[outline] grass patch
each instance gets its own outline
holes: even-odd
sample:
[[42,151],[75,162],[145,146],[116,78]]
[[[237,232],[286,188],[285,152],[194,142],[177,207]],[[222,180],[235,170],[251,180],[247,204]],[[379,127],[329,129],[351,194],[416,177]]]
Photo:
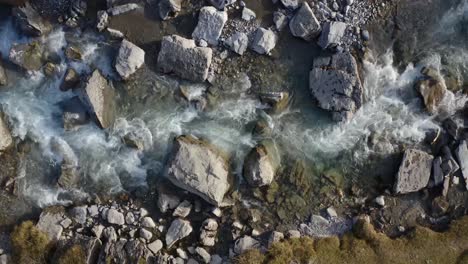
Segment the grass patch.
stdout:
[[38,264],[47,263],[47,259],[49,254],[50,248],[50,241],[47,235],[43,232],[37,229],[34,224],[30,221],[26,221],[20,225],[15,227],[11,235],[11,241],[13,252],[14,263]]

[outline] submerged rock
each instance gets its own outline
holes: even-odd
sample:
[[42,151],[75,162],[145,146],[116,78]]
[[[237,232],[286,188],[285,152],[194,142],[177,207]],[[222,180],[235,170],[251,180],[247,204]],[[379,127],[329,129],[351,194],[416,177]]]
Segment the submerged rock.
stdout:
[[116,71],[118,72],[122,79],[126,80],[140,68],[141,68],[144,63],[145,59],[145,54],[144,50],[132,43],[124,39],[121,44],[116,61],[115,66]]
[[224,196],[228,191],[230,187],[232,179],[229,170],[229,165],[228,160],[224,154],[214,146],[206,142],[190,136],[179,136],[174,141],[172,153],[167,166],[167,176],[171,182],[181,188],[198,195],[208,202],[218,206],[222,204]]
[[422,71],[425,76],[424,78],[418,81],[415,85],[416,90],[418,91],[422,98],[426,107],[427,111],[432,114],[436,113],[443,100],[445,96],[448,91],[445,85],[441,76],[433,69],[426,68]]
[[193,39],[197,41],[203,40],[212,45],[217,45],[219,37],[221,36],[222,30],[224,26],[228,19],[228,14],[224,11],[219,11],[215,8],[210,6],[206,6],[208,7],[203,7],[200,11],[198,23],[195,29],[192,34]]
[[114,89],[107,79],[102,76],[99,70],[95,70],[89,79],[86,85],[85,92],[86,96],[85,101],[91,108],[95,114],[102,128],[106,128],[111,127],[115,120],[116,103],[115,100],[115,93]]
[[276,34],[272,31],[267,29],[262,28],[258,28],[255,34],[251,47],[254,51],[260,54],[269,54],[271,50],[273,50],[276,45],[278,38]]
[[202,82],[206,80],[208,76],[208,71],[211,64],[212,56],[212,49],[205,47],[196,47],[194,40],[186,39],[176,35],[162,37],[161,51],[159,52],[157,65],[160,70],[165,73],[174,73],[180,77],[186,79],[196,82]]
[[413,149],[406,150],[398,172],[396,176],[396,181],[394,187],[394,192],[398,194],[402,194],[419,191],[427,186],[431,175],[431,171],[433,156],[425,152],[419,150]]
[[4,69],[1,59],[1,55],[0,58],[0,86],[4,86],[8,84],[8,80],[5,69]]
[[52,26],[50,22],[45,19],[33,8],[31,4],[27,3],[22,7],[17,7],[13,8],[12,13],[15,18],[18,25],[23,32],[29,35],[34,37],[38,37],[47,34],[52,30]]
[[463,140],[460,144],[456,150],[456,155],[459,162],[463,177],[465,181],[466,186],[465,186],[468,191],[468,149],[466,140]]
[[301,7],[294,16],[291,20],[289,24],[290,29],[293,36],[302,38],[307,41],[310,41],[315,38],[320,34],[321,27],[319,22],[313,13],[313,12],[307,3],[308,2],[304,2]]
[[189,221],[183,220],[179,218],[176,218],[171,224],[166,234],[165,239],[167,248],[171,248],[176,242],[188,236],[193,230],[193,229]]
[[60,87],[60,90],[63,91],[67,91],[70,89],[76,88],[80,82],[80,77],[76,71],[76,70],[72,68],[68,68],[66,72],[62,83]]
[[327,22],[324,26],[318,42],[318,45],[324,49],[331,47],[333,47],[341,44],[341,40],[344,35],[345,32],[347,27],[347,24],[342,22]]
[[175,18],[181,10],[182,8],[182,0],[160,0],[158,5],[159,9],[159,14],[162,20],[167,20],[173,18]]
[[355,111],[361,107],[363,93],[359,75],[357,63],[353,56],[349,53],[338,53],[331,57],[317,58],[314,62],[314,67],[310,73],[310,87],[312,94],[316,99],[320,108],[333,112],[333,118],[337,121],[344,121],[350,119]]
[[8,127],[7,123],[5,122],[4,115],[1,111],[0,113],[0,152],[3,152],[7,150],[13,146],[13,139],[9,128]]
[[29,71],[39,71],[44,63],[42,56],[42,48],[38,41],[32,41],[34,42],[23,44],[14,44],[11,49],[9,54],[9,58],[11,62],[17,65],[23,69]]
[[271,184],[274,179],[276,172],[279,167],[279,157],[274,142],[270,141],[263,141],[250,151],[245,160],[243,170],[243,174],[248,183],[252,186],[257,187],[263,186]]

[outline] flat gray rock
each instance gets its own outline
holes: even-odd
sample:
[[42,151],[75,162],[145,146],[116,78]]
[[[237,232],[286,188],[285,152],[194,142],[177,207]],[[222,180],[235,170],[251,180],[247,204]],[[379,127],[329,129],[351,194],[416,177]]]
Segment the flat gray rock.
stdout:
[[177,218],[171,224],[167,232],[165,237],[166,243],[167,248],[171,248],[176,242],[188,236],[193,230],[193,229],[189,221],[184,220]]
[[229,171],[229,165],[227,157],[222,152],[212,145],[204,141],[195,138],[191,136],[180,136],[175,139],[173,149],[167,165],[167,176],[170,181],[177,186],[199,196],[208,202],[218,206],[222,204],[224,196],[229,190],[231,185],[232,177]]
[[115,66],[116,71],[118,72],[122,79],[126,80],[140,68],[142,67],[145,61],[145,54],[144,50],[132,43],[124,39],[121,43],[117,57],[116,61]]
[[319,35],[321,31],[321,27],[319,22],[313,13],[313,12],[307,3],[308,2],[304,2],[301,7],[294,16],[291,20],[289,24],[290,29],[293,36],[302,38],[307,41],[311,41]]
[[120,225],[124,225],[125,223],[125,219],[124,214],[114,209],[109,209],[107,213],[107,222],[111,224]]
[[337,46],[337,45],[341,44],[341,40],[344,35],[345,32],[347,27],[347,24],[342,22],[326,22],[324,26],[318,42],[318,45],[324,49],[331,47]]
[[86,94],[85,102],[88,104],[95,114],[102,128],[107,128],[114,124],[115,118],[116,105],[115,98],[115,93],[114,89],[106,78],[103,77],[99,71],[100,70],[95,70],[87,82],[85,90]]
[[228,45],[231,50],[240,55],[243,55],[244,53],[247,49],[249,40],[247,34],[246,34],[242,32],[236,32],[230,37],[226,40],[226,44]]
[[415,192],[427,187],[431,175],[431,171],[433,156],[425,152],[419,150],[413,149],[409,149],[405,151],[405,152],[398,172],[396,176],[396,181],[394,187],[394,192],[398,194],[403,194],[408,193]]
[[199,16],[198,23],[192,35],[193,39],[197,41],[203,40],[212,45],[217,45],[219,37],[221,36],[222,30],[224,26],[228,19],[228,14],[224,11],[219,11],[214,7],[209,6],[201,8]]
[[172,35],[163,37],[160,52],[159,51],[157,66],[164,73],[173,73],[182,78],[196,82],[202,82],[206,80],[208,76],[209,67],[210,67],[212,59],[212,49],[205,47],[196,47],[194,40],[186,39],[176,35]]

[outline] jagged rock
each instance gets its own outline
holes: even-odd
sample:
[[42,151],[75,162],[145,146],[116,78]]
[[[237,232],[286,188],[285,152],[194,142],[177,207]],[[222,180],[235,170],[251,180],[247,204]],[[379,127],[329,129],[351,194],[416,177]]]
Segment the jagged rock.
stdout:
[[5,69],[4,69],[1,57],[0,58],[0,86],[4,86],[8,84],[8,80]]
[[61,263],[61,259],[64,255],[68,253],[70,249],[78,247],[80,250],[83,264],[91,264],[96,263],[102,245],[101,241],[97,238],[89,237],[78,234],[72,238],[68,240],[60,240],[55,251],[52,259],[52,263]]
[[418,191],[426,187],[429,181],[431,175],[431,171],[433,156],[422,151],[413,149],[406,150],[397,175],[396,180],[394,187],[394,192],[398,194],[403,194]]
[[244,7],[242,11],[242,19],[246,21],[250,21],[256,19],[256,15],[254,11],[246,7]]
[[298,8],[299,4],[298,0],[280,0],[284,7],[286,7],[286,8],[294,10]]
[[79,47],[75,46],[68,46],[65,51],[65,55],[69,60],[78,61],[82,61],[83,59],[83,53]]
[[105,10],[101,10],[97,12],[97,23],[96,28],[97,28],[99,32],[101,32],[107,28],[109,24],[109,15]]
[[147,245],[148,248],[152,253],[156,255],[163,247],[163,244],[161,240],[158,239],[156,240],[151,243]]
[[271,184],[273,180],[277,170],[279,167],[279,157],[274,142],[270,141],[263,141],[250,151],[246,158],[244,162],[243,173],[244,177],[251,186],[256,187],[265,186]]
[[211,255],[203,248],[201,247],[197,247],[195,250],[196,254],[201,258],[201,261],[202,259],[204,263],[209,263],[211,259]]
[[242,32],[236,32],[226,40],[226,44],[228,45],[230,49],[240,55],[243,55],[244,53],[247,49],[249,40],[247,34],[246,34]]
[[255,34],[251,47],[252,50],[260,54],[268,54],[273,50],[276,45],[278,38],[276,34],[272,31],[267,29],[262,28],[258,28]]
[[212,45],[217,45],[219,37],[221,36],[222,30],[228,18],[227,12],[223,11],[218,11],[216,8],[209,6],[201,8],[199,16],[198,23],[195,29],[192,34],[192,38],[197,41],[204,40],[208,43]]
[[89,104],[90,108],[92,109],[96,116],[98,120],[101,127],[106,128],[110,127],[114,123],[115,117],[115,110],[116,106],[115,97],[115,93],[114,89],[108,81],[101,74],[99,70],[95,70],[92,75],[87,82],[85,90],[86,94],[85,102]]
[[432,114],[436,113],[443,100],[445,96],[448,91],[441,76],[433,69],[427,68],[423,68],[422,72],[425,76],[415,84],[415,87],[423,99],[425,105],[428,112]]
[[66,72],[62,83],[60,87],[60,90],[65,91],[69,91],[67,90],[77,87],[80,82],[80,77],[76,71],[76,70],[72,68],[68,68]]
[[108,210],[107,215],[107,222],[111,224],[120,225],[124,225],[125,223],[125,218],[123,214],[116,210],[111,208],[111,209]]
[[261,93],[260,95],[260,99],[262,103],[268,105],[271,112],[276,114],[281,112],[287,108],[289,101],[290,97],[288,92],[269,92],[267,93]]
[[23,32],[33,37],[37,37],[48,34],[52,29],[52,25],[45,19],[33,8],[31,4],[27,3],[22,7],[17,7],[13,8],[12,13],[15,18],[18,25]]
[[100,225],[96,225],[92,227],[92,230],[91,230],[94,235],[99,239],[101,238],[104,228],[104,226]]
[[159,14],[162,20],[166,20],[171,19],[176,17],[181,10],[182,8],[182,0],[160,0],[158,6],[159,4]]
[[166,243],[167,248],[171,248],[176,242],[188,236],[193,230],[193,229],[189,221],[183,220],[178,218],[173,221],[170,226],[167,232],[165,237]]
[[145,58],[145,51],[134,44],[124,39],[121,44],[116,61],[115,66],[116,71],[118,72],[121,78],[125,80],[129,78],[133,74],[144,64]]
[[345,33],[347,26],[347,24],[342,22],[327,22],[323,27],[318,43],[318,45],[324,49],[331,47],[334,47],[341,44],[341,40]]
[[111,16],[115,16],[130,12],[135,10],[139,8],[140,7],[138,4],[132,3],[127,3],[129,4],[125,4],[111,7],[107,11]]
[[210,48],[202,47],[196,47],[195,42],[192,40],[183,38],[176,35],[163,37],[160,52],[159,52],[157,65],[160,70],[165,73],[174,73],[180,77],[196,82],[202,82],[206,80],[208,76],[208,71],[211,64],[212,56],[212,51]]
[[277,11],[273,13],[273,19],[275,27],[278,31],[280,31],[287,25],[288,21],[288,17],[282,12]]
[[465,186],[468,191],[468,149],[466,140],[462,140],[459,146],[457,147],[456,152],[456,156],[459,162],[462,174],[465,181],[466,186]]
[[23,44],[14,44],[11,49],[9,54],[9,58],[11,62],[17,65],[23,69],[29,71],[39,71],[44,63],[42,56],[42,48],[38,41],[32,41],[34,42]]
[[99,257],[98,264],[117,263],[141,263],[142,258],[144,260],[149,256],[150,252],[146,247],[144,243],[138,240],[133,240],[119,239],[121,240],[106,243],[100,253]]
[[225,154],[212,145],[206,142],[191,136],[180,136],[175,138],[172,153],[167,166],[167,176],[172,183],[181,188],[200,196],[208,202],[218,206],[222,203],[224,196],[230,188],[232,177],[229,171],[229,167],[228,160]]
[[177,217],[181,217],[183,218],[187,217],[190,213],[192,209],[192,205],[189,201],[185,200],[181,203],[180,203],[174,211],[173,216]]
[[247,251],[248,250],[255,249],[259,249],[261,246],[260,242],[251,237],[246,235],[236,240],[234,247],[234,253],[238,255],[243,253]]
[[316,18],[308,4],[304,2],[301,7],[294,16],[291,20],[289,24],[290,29],[293,36],[302,38],[307,41],[310,41],[317,37],[320,34],[321,28],[319,21]]
[[43,71],[46,76],[49,77],[53,77],[57,75],[59,71],[58,66],[56,64],[49,62],[47,62],[43,67]]
[[9,128],[6,122],[5,121],[5,116],[1,111],[0,114],[0,152],[3,152],[7,150],[13,146],[14,141]]
[[352,117],[353,113],[361,106],[363,93],[358,71],[358,67],[355,59],[349,52],[335,54],[331,57],[317,58],[314,62],[314,67],[310,73],[310,88],[313,96],[317,99],[319,107],[334,113],[334,120],[339,121],[344,121]]
[[44,210],[41,214],[39,218],[39,220],[36,226],[38,229],[47,234],[49,239],[52,241],[58,241],[60,238],[62,234],[63,230],[63,228],[60,223],[64,218],[64,214],[63,210],[59,209],[60,210],[54,210],[55,208],[51,210]]

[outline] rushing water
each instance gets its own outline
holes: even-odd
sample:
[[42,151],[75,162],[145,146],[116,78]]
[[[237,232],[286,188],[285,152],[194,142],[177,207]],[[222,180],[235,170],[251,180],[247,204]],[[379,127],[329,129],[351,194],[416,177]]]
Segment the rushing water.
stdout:
[[[73,92],[60,92],[59,87],[65,71],[70,65],[82,74],[89,74],[95,67],[111,78],[116,77],[111,63],[116,49],[94,33],[78,32],[65,32],[59,27],[46,38],[41,39],[48,52],[60,56],[60,75],[48,79],[40,72],[29,72],[11,79],[10,86],[0,89],[0,102],[12,125],[14,136],[19,140],[29,140],[33,142],[33,150],[21,162],[17,177],[21,184],[20,193],[40,206],[69,202],[68,191],[57,187],[52,178],[65,154],[76,158],[83,179],[81,187],[73,193],[81,197],[100,191],[115,193],[146,187],[148,177],[159,177],[174,136],[189,133],[204,137],[232,155],[234,172],[241,177],[242,161],[248,150],[257,144],[251,133],[251,124],[260,118],[267,120],[283,157],[290,160],[304,159],[315,164],[336,165],[336,158],[340,157],[340,163],[350,165],[364,162],[369,153],[389,154],[397,150],[396,146],[403,144],[417,144],[424,139],[426,131],[439,127],[436,119],[425,112],[419,98],[412,88],[423,66],[430,64],[441,72],[448,67],[455,68],[460,77],[466,77],[466,41],[452,41],[455,36],[466,33],[466,22],[468,15],[468,5],[465,0],[442,18],[434,30],[438,37],[433,46],[427,48],[434,52],[416,65],[408,65],[404,71],[398,71],[393,65],[393,55],[390,50],[385,54],[375,54],[373,59],[364,62],[362,79],[365,93],[365,104],[348,123],[334,124],[317,117],[318,113],[311,113],[311,104],[292,103],[287,110],[278,115],[268,115],[257,97],[242,91],[222,97],[213,109],[202,111],[178,98],[175,91],[180,82],[144,69],[137,84],[117,84],[120,106],[117,119],[113,127],[105,131],[90,123],[72,131],[64,131],[61,120],[62,110],[58,103],[74,96]],[[0,23],[0,51],[5,59],[13,43],[30,41],[14,29],[10,19]],[[67,46],[67,40],[84,49],[84,60],[80,62],[68,62],[64,59],[63,48]],[[446,97],[444,113],[453,113],[465,104],[465,97],[457,94]],[[123,143],[122,136],[131,134],[143,142],[143,151],[128,147]],[[371,148],[366,144],[368,137],[377,135],[384,140],[383,148]],[[193,96],[204,92],[204,86],[195,87]],[[132,89],[142,89],[138,96],[133,96]],[[58,144],[61,151],[52,146]],[[447,27],[454,30],[441,30]]]

